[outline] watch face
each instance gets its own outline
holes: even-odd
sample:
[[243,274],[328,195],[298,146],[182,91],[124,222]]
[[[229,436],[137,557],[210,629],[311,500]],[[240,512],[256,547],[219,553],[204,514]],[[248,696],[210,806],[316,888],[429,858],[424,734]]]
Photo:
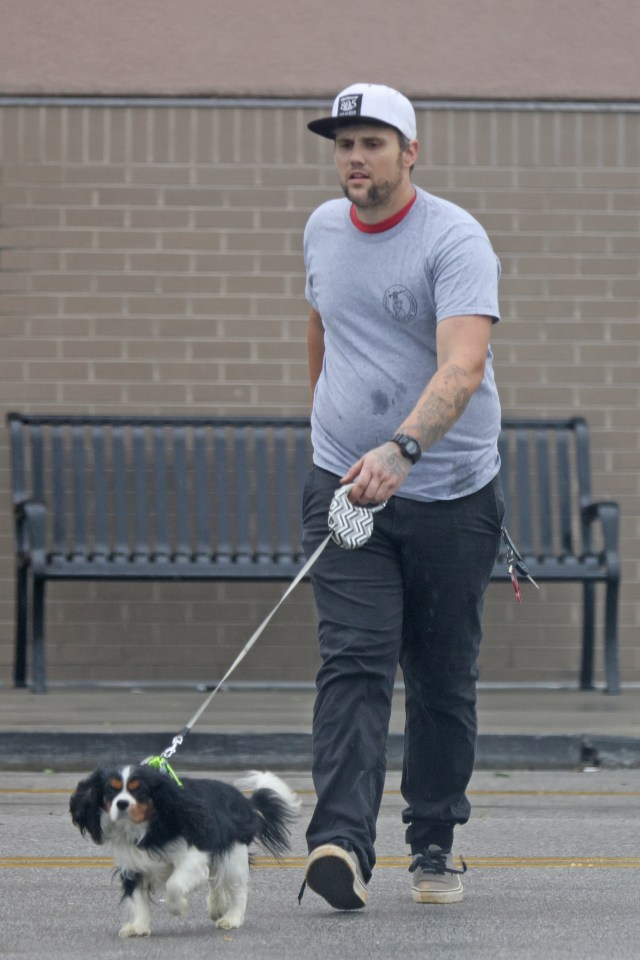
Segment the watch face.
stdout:
[[405,442],[405,448],[407,452],[411,457],[416,457],[420,450],[419,445],[413,438]]
[[411,460],[414,464],[421,458],[421,449],[419,443],[415,438],[402,434],[396,434],[393,441],[397,442],[400,447],[402,453],[406,458]]

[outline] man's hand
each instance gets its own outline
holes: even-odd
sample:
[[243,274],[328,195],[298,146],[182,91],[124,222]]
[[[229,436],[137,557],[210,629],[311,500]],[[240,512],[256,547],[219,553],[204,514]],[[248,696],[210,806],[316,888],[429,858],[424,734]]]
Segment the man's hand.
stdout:
[[354,483],[354,487],[348,497],[353,504],[363,505],[377,503],[387,500],[396,492],[405,481],[411,467],[411,462],[401,454],[399,447],[394,441],[388,441],[367,453],[355,463],[341,479],[341,484]]

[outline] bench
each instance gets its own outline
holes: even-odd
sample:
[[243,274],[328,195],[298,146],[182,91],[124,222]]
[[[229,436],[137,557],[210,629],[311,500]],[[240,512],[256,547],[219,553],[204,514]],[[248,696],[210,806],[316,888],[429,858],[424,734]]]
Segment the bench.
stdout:
[[[302,488],[311,462],[309,426],[307,418],[60,415],[27,415],[11,412],[7,417],[10,441],[16,545],[16,635],[14,685],[27,687],[27,656],[31,656],[31,686],[35,693],[46,691],[45,628],[45,589],[48,581],[73,580],[284,581],[292,579],[302,566],[300,506]],[[500,446],[507,513],[506,523],[534,579],[543,581],[575,581],[583,584],[583,630],[580,687],[592,689],[595,640],[595,589],[598,582],[606,585],[604,636],[606,690],[618,694],[617,625],[619,569],[617,504],[591,500],[588,429],[584,419],[565,420],[508,420],[503,423]],[[510,580],[503,554],[491,575],[494,581]]]

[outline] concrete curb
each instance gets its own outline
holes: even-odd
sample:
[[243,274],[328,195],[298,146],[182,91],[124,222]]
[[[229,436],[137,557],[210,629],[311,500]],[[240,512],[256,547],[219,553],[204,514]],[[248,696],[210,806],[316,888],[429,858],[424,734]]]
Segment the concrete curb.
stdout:
[[[7,771],[43,770],[70,771],[88,770],[105,761],[141,760],[162,751],[172,742],[173,733],[119,733],[21,732],[0,732],[0,769]],[[478,739],[476,769],[533,770],[572,770],[591,766],[609,769],[640,769],[640,740],[634,738],[591,735],[535,735],[481,734]],[[259,767],[277,770],[311,770],[311,738],[309,733],[281,732],[257,733],[191,733],[176,756],[176,767],[185,770],[241,770]],[[388,767],[392,770],[401,769],[404,737],[400,734],[390,734],[388,741]]]

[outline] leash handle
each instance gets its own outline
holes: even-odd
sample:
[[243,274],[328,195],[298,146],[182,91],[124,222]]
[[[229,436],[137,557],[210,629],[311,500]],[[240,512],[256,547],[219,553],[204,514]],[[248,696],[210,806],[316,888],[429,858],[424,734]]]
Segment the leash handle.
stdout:
[[334,542],[345,549],[356,549],[368,541],[373,531],[373,514],[383,509],[386,505],[387,501],[372,505],[360,505],[351,503],[348,495],[356,484],[348,484],[336,490],[329,509],[328,520],[328,525],[332,532],[331,536]]

